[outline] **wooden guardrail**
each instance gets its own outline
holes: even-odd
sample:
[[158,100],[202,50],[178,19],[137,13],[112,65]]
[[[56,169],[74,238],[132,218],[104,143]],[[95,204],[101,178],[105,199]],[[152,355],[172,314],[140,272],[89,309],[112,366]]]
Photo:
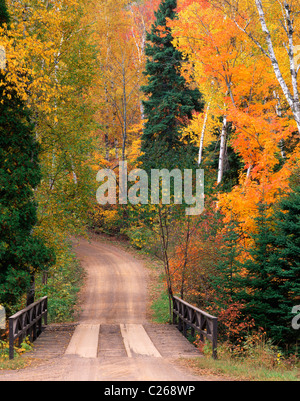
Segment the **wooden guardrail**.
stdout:
[[180,331],[187,337],[187,331],[190,327],[192,336],[194,336],[196,330],[200,335],[200,340],[204,342],[204,337],[205,337],[212,342],[212,355],[214,359],[217,359],[217,338],[218,322],[218,318],[211,315],[199,309],[177,297],[173,295],[173,324],[177,324]]
[[43,297],[38,301],[30,305],[26,308],[18,312],[14,315],[9,318],[9,358],[12,359],[14,358],[14,346],[15,340],[19,339],[19,345],[23,340],[23,339],[29,336],[31,342],[35,341],[37,337],[41,334],[42,330],[42,320],[44,320],[44,324],[47,325],[48,301],[48,297]]

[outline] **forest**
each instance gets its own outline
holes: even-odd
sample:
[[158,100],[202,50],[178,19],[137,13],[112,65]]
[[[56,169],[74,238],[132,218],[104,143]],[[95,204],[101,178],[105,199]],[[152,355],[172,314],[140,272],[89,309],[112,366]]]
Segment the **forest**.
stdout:
[[[10,315],[42,296],[49,295],[51,319],[58,322],[72,315],[83,272],[72,250],[70,238],[90,232],[124,238],[135,248],[162,260],[165,288],[170,304],[173,294],[218,317],[220,341],[228,346],[233,354],[245,351],[258,338],[268,340],[287,357],[296,359],[299,345],[300,307],[300,55],[300,0],[138,0],[0,0],[0,303]],[[204,211],[198,215],[185,215],[186,204],[176,202],[173,184],[170,204],[141,202],[138,196],[135,203],[98,204],[96,196],[98,171],[104,169],[118,173],[120,162],[126,163],[128,173],[155,169],[204,171]]]

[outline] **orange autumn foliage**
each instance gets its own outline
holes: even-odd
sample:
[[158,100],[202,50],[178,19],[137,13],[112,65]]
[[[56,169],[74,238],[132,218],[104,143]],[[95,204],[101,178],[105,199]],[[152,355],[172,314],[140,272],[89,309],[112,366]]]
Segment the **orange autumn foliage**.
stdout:
[[[240,172],[239,184],[228,193],[219,195],[219,205],[228,220],[233,212],[239,219],[245,234],[254,229],[254,220],[257,215],[259,202],[263,201],[272,204],[289,189],[289,177],[299,166],[300,147],[296,143],[289,152],[284,152],[284,144],[293,142],[297,131],[297,127],[292,113],[287,104],[273,70],[271,62],[237,25],[236,20],[225,13],[222,7],[215,7],[214,2],[203,0],[189,1],[179,1],[178,19],[169,23],[172,28],[174,44],[186,57],[186,62],[182,69],[182,74],[192,82],[198,86],[210,108],[207,127],[206,137],[210,138],[210,131],[215,129],[217,118],[225,116],[232,126],[232,132],[229,143],[242,160],[244,167]],[[195,137],[195,141],[199,142],[204,120],[196,116],[191,126]],[[289,64],[280,56],[281,67],[287,77],[289,70]],[[282,35],[276,35],[276,54],[280,54]],[[258,37],[262,36],[259,24],[253,25]],[[270,12],[277,12],[276,6]],[[209,145],[209,139],[203,143]],[[277,29],[274,22],[272,29]]]

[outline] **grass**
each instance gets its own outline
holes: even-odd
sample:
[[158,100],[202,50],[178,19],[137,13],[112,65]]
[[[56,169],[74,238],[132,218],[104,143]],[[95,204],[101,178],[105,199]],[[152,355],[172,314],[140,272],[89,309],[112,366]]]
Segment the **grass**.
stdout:
[[29,365],[29,360],[21,357],[17,357],[12,360],[6,359],[0,357],[0,371],[3,370],[16,370],[23,369]]
[[4,341],[0,340],[0,370],[15,370],[22,369],[26,367],[30,364],[30,359],[21,357],[28,352],[32,350],[32,345],[27,337],[22,343],[19,347],[15,347],[14,354],[14,359],[10,360],[9,357],[9,346],[8,341]]
[[207,357],[202,358],[186,359],[180,362],[192,369],[196,373],[203,375],[213,375],[222,376],[226,379],[244,381],[300,381],[299,369],[295,368],[290,369],[280,368],[270,368],[266,366],[258,366],[258,362],[247,358],[240,362],[227,358],[221,358],[217,360]]
[[169,307],[169,299],[165,283],[165,277],[164,268],[162,262],[153,256],[145,256],[144,254],[143,261],[144,264],[147,268],[149,273],[148,280],[148,316],[153,322],[162,324],[170,322]]
[[152,318],[154,322],[159,323],[166,323],[170,320],[169,311],[169,300],[168,295],[166,291],[162,291],[159,297],[153,301],[151,308],[152,308],[153,313]]

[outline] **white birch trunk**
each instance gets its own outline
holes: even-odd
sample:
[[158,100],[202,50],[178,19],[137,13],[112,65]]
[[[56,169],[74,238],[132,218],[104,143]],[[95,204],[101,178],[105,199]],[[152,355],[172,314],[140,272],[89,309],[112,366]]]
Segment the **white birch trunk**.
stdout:
[[[293,113],[297,126],[300,135],[300,110],[299,93],[297,83],[297,72],[295,66],[294,56],[293,35],[294,31],[290,8],[286,1],[284,3],[286,26],[285,30],[288,38],[289,45],[288,50],[288,54],[290,62],[290,66],[293,94],[290,91],[283,77],[275,54],[271,36],[270,32],[266,23],[265,15],[262,4],[262,0],[255,0],[256,5],[258,12],[262,30],[265,34],[268,49],[268,53],[264,52],[270,59],[272,64],[275,75],[279,83],[287,101]],[[258,47],[262,49],[262,45]],[[254,38],[250,36],[252,39]]]
[[207,108],[204,119],[203,126],[201,134],[199,150],[198,161],[198,166],[200,166],[202,161],[203,148],[205,133],[208,116],[210,108],[210,102],[207,107]]
[[252,165],[250,165],[247,170],[247,173],[246,178],[249,179],[250,177],[251,172],[252,168]]
[[227,123],[227,116],[224,116],[223,119],[223,123],[220,140],[220,147],[219,160],[218,175],[217,184],[220,184],[222,181],[224,169],[224,162],[226,145]]

